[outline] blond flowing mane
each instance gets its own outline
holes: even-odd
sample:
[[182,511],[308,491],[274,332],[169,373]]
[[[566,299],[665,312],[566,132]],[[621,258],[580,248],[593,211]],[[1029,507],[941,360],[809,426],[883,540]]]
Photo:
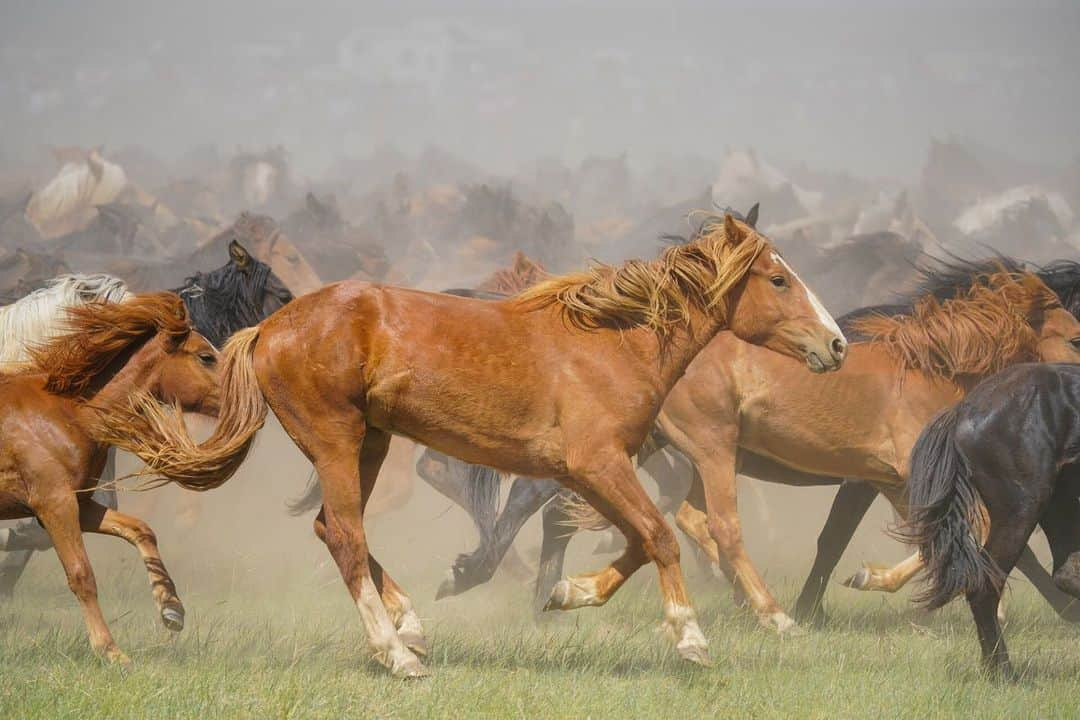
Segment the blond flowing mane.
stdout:
[[911,314],[894,316],[872,315],[854,321],[852,330],[870,336],[870,342],[879,343],[906,368],[948,379],[964,376],[981,376],[993,374],[1012,364],[1037,359],[1037,327],[1045,310],[1060,306],[1059,298],[1034,274],[999,272],[979,277],[969,290],[943,303],[930,295],[917,301]]
[[766,244],[765,238],[741,223],[738,228],[749,236],[741,242],[732,242],[725,224],[725,216],[708,214],[689,242],[667,246],[659,258],[651,261],[632,259],[617,267],[598,264],[586,271],[555,277],[528,288],[517,297],[520,304],[531,309],[557,305],[564,319],[572,326],[584,330],[614,328],[647,327],[666,339],[675,328],[689,323],[691,308],[706,312],[726,313],[726,295],[745,275]]
[[29,350],[31,366],[28,370],[42,372],[47,376],[46,390],[61,395],[77,395],[91,385],[122,351],[154,334],[163,333],[171,344],[179,345],[191,331],[185,306],[179,296],[166,292],[137,295],[123,303],[94,302],[86,305],[67,307],[63,333]]

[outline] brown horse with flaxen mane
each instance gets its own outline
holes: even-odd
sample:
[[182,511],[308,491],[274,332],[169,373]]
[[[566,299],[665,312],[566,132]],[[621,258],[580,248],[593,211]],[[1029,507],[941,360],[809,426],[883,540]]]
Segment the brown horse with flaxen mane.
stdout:
[[[369,553],[362,515],[392,434],[399,434],[464,460],[531,477],[555,477],[584,496],[628,537],[626,553],[604,570],[562,581],[548,605],[559,610],[604,604],[632,573],[650,559],[658,566],[666,625],[684,659],[707,664],[707,647],[685,589],[675,536],[636,479],[631,458],[646,436],[665,397],[695,354],[721,329],[798,359],[815,372],[839,369],[847,346],[837,326],[765,237],[729,216],[707,218],[690,243],[666,248],[660,258],[553,278],[514,298],[492,302],[357,282],[341,282],[295,300],[256,328],[239,332],[225,348],[223,407],[230,402],[228,387],[258,381],[244,407],[254,410],[265,399],[285,429],[318,470],[324,501],[315,523],[357,605],[376,658],[400,677],[427,673],[415,653],[426,653],[426,643],[410,599]],[[161,459],[161,469],[183,473],[205,462],[179,452]],[[155,405],[143,403],[129,420],[154,427],[161,416]],[[193,449],[195,455],[216,455],[224,436]],[[238,438],[250,443],[253,425]]]
[[[67,331],[30,351],[32,362],[10,374],[0,375],[0,519],[36,517],[48,532],[85,617],[92,647],[112,661],[127,662],[127,658],[115,643],[98,604],[95,578],[81,537],[83,531],[122,537],[136,548],[144,560],[162,620],[169,629],[180,630],[183,625],[184,610],[161,558],[153,531],[145,522],[96,503],[90,495],[104,466],[109,445],[116,445],[152,461],[162,447],[152,439],[137,438],[119,428],[130,414],[132,395],[168,403],[186,411],[217,415],[220,405],[217,351],[205,338],[192,331],[183,301],[173,293],[140,295],[119,304],[96,303],[68,308]],[[178,418],[166,418],[170,440],[191,447]],[[7,548],[7,531],[0,538],[0,550]]]
[[959,400],[976,382],[1008,366],[1031,360],[1080,362],[1080,324],[1036,274],[999,273],[979,278],[963,295],[940,303],[930,295],[918,301],[909,316],[870,315],[854,322],[852,329],[870,340],[853,343],[842,371],[825,377],[805,377],[791,360],[746,343],[731,333],[722,333],[701,352],[669,395],[658,417],[658,425],[670,442],[692,460],[697,470],[688,498],[677,515],[677,523],[719,564],[765,626],[784,631],[795,625],[775,600],[743,548],[736,498],[736,472],[741,471],[764,480],[797,485],[837,477],[860,478],[877,487],[905,517],[904,491],[910,450],[923,427],[935,414]]

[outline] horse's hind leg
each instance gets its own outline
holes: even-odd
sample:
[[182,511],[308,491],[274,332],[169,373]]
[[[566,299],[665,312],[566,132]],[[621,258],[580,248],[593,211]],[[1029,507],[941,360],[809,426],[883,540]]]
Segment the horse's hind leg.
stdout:
[[519,477],[514,480],[509,493],[505,508],[498,518],[491,533],[481,537],[481,544],[474,552],[458,557],[448,576],[439,587],[436,599],[458,594],[490,580],[509,552],[518,533],[525,522],[550,500],[560,489],[559,483],[549,480],[537,480]]
[[83,541],[80,529],[78,503],[73,496],[66,496],[33,508],[52,539],[54,548],[64,568],[70,589],[79,601],[87,627],[92,648],[112,662],[126,664],[131,661],[117,646],[105,621],[98,601],[96,582]]
[[1074,497],[1055,494],[1048,504],[1040,519],[1040,524],[1047,536],[1053,559],[1053,581],[1057,588],[1075,598],[1080,598],[1080,506]]
[[148,574],[154,599],[165,627],[178,633],[184,626],[184,608],[177,594],[174,583],[162,560],[154,531],[149,525],[140,519],[105,507],[94,501],[88,499],[80,502],[79,518],[82,531],[114,536],[123,539],[136,548],[142,558]]
[[827,619],[823,609],[823,601],[827,583],[860,523],[878,495],[878,490],[868,483],[846,480],[840,487],[831,506],[829,515],[818,537],[817,550],[812,567],[798,598],[793,611],[795,618],[801,622],[823,622]]
[[541,612],[551,596],[555,586],[562,576],[566,550],[570,540],[576,531],[562,501],[562,494],[570,491],[562,490],[542,510],[542,542],[540,559],[538,565],[534,599],[534,612]]
[[1076,598],[1060,589],[1032,551],[1030,545],[1026,545],[1020,557],[1017,561],[1016,568],[1031,582],[1033,586],[1063,620],[1074,623],[1080,622],[1080,603]]
[[[302,437],[302,447],[316,465],[323,491],[323,509],[316,522],[316,532],[325,543],[336,563],[361,615],[369,643],[377,660],[399,677],[418,677],[428,674],[416,655],[404,645],[376,583],[376,575],[386,589],[385,574],[371,572],[379,564],[371,562],[363,525],[363,511],[389,444],[390,435],[374,428],[366,428],[362,415],[357,411],[344,418],[335,418],[335,434],[312,432]],[[294,439],[301,437],[291,429],[293,418],[287,411],[277,414]],[[323,423],[303,423],[310,432]],[[355,434],[342,433],[347,427]]]
[[622,531],[627,540],[626,550],[616,561],[601,571],[568,578],[556,584],[546,609],[571,609],[604,604],[630,576],[650,558],[657,566],[660,588],[664,601],[665,626],[682,658],[703,665],[710,664],[706,641],[699,627],[687,594],[681,569],[678,543],[673,532],[638,481],[630,460],[622,451],[590,453],[588,465],[572,469],[566,484],[581,495],[599,512]]

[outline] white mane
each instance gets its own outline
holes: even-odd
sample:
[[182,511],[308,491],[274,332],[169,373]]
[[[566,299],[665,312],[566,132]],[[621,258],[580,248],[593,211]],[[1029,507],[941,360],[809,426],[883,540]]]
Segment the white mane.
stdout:
[[29,361],[28,348],[36,344],[41,343],[63,332],[65,316],[64,308],[96,302],[118,303],[132,297],[123,280],[104,274],[74,275],[61,275],[50,281],[48,286],[33,292],[12,304],[0,308],[0,363],[23,363]]

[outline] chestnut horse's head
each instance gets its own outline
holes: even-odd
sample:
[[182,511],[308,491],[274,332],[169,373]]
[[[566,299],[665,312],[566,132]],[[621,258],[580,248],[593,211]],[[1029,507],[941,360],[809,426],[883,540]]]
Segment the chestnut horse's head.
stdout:
[[739,338],[804,361],[810,370],[817,373],[839,369],[846,354],[847,342],[837,324],[821,303],[769,241],[759,234],[754,227],[735,219],[729,213],[724,220],[724,230],[727,241],[736,246],[743,243],[763,243],[744,278],[733,289],[728,297],[728,328]]
[[46,389],[54,394],[91,398],[110,386],[117,393],[148,394],[161,402],[178,405],[182,410],[216,416],[221,409],[218,353],[208,340],[192,330],[183,300],[175,293],[161,292],[135,296],[121,303],[93,303],[67,308],[67,331],[31,351],[33,365],[46,375]]
[[148,389],[151,394],[163,402],[179,405],[184,411],[198,413],[216,417],[220,410],[219,353],[209,341],[194,330],[181,342],[174,345],[161,354],[156,364],[154,380]]

